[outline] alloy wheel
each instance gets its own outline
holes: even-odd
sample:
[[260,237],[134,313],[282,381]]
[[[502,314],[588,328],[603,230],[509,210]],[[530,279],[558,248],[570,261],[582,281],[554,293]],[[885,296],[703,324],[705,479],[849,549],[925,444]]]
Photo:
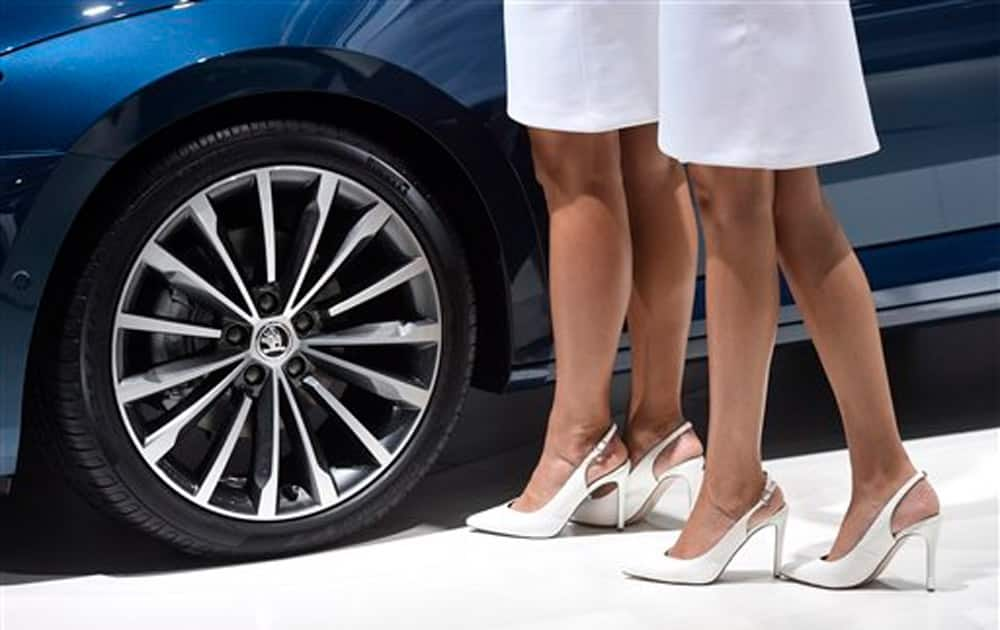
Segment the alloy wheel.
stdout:
[[395,463],[421,423],[435,387],[441,356],[441,312],[435,275],[415,233],[383,197],[347,175],[306,165],[274,165],[241,172],[209,184],[173,210],[146,242],[133,263],[121,290],[112,331],[111,353],[114,394],[124,426],[145,463],[179,495],[209,511],[240,519],[271,521],[301,517],[337,506],[367,488]]

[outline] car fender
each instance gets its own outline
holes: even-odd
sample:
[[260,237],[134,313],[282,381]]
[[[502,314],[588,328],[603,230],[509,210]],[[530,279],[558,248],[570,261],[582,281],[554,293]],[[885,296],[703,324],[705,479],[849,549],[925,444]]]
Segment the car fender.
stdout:
[[30,201],[6,258],[0,266],[0,320],[4,323],[0,346],[0,476],[13,472],[15,451],[9,445],[17,443],[30,343],[53,265],[86,201],[117,162],[177,121],[232,100],[270,94],[296,92],[343,95],[401,115],[443,146],[467,174],[483,201],[501,250],[497,263],[504,280],[500,288],[507,310],[506,346],[511,349],[510,331],[518,328],[517,318],[537,318],[537,300],[521,300],[525,313],[511,313],[510,285],[516,280],[526,295],[544,295],[543,264],[535,217],[515,171],[486,126],[470,110],[424,80],[399,67],[358,52],[300,47],[270,47],[239,52],[199,61],[157,79],[111,107],[72,144]]

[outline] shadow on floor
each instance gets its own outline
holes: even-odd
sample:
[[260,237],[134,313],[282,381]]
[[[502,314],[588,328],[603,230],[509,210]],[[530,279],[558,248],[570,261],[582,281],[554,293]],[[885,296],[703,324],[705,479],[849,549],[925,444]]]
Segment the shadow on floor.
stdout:
[[[126,575],[183,570],[214,565],[209,561],[185,556],[96,512],[63,484],[28,444],[11,497],[0,498],[0,584],[13,584],[99,573]],[[466,515],[515,495],[526,480],[539,449],[551,388],[502,396],[473,392],[464,418],[435,472],[381,522],[343,543],[357,544],[460,527]],[[886,331],[884,339],[902,433],[908,438],[995,427],[1000,423],[1000,359],[996,350],[1000,341],[1000,316],[990,316]],[[776,457],[844,447],[835,405],[811,344],[800,343],[779,348],[775,355],[764,439],[765,457]],[[691,361],[687,370],[685,409],[699,431],[705,436],[707,404],[706,361]],[[620,375],[615,382],[615,407],[625,409],[629,377]],[[580,528],[578,536],[601,532]]]

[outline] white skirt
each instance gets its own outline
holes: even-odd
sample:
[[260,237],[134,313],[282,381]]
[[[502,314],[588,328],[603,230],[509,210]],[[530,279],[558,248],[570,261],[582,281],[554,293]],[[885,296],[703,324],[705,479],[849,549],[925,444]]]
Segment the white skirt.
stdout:
[[751,168],[788,169],[836,162],[872,153],[879,149],[864,82],[849,0],[504,0],[509,116],[530,127],[575,132],[602,132],[658,121],[660,149],[683,162]]

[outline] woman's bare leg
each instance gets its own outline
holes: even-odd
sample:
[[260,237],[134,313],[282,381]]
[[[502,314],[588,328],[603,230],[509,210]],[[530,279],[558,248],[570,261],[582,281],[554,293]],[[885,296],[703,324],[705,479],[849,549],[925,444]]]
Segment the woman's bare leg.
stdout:
[[[701,213],[707,253],[707,321],[710,413],[705,478],[692,513],[670,555],[685,559],[699,556],[717,542],[739,518],[759,500],[765,484],[761,461],[760,443],[770,363],[776,332],[779,303],[776,250],[773,214],[774,175],[772,171],[699,166],[688,167]],[[778,510],[783,502],[780,496],[769,504]]]
[[[851,550],[892,495],[915,471],[901,442],[891,396],[873,301],[865,274],[840,225],[824,200],[815,168],[780,171],[776,177],[775,226],[780,264],[809,330],[838,403],[849,449],[852,474],[852,499],[829,558],[836,559]],[[893,523],[894,532],[938,512],[939,506],[933,490],[925,480],[916,486],[898,508]]]
[[[545,505],[609,428],[611,375],[631,289],[631,249],[625,193],[622,181],[618,132],[583,134],[530,129],[530,135],[536,175],[545,192],[550,218],[550,290],[556,361],[556,387],[543,452],[525,490],[512,507],[530,512]],[[628,457],[623,443],[617,439],[608,453],[590,472],[592,479],[619,466]]]
[[[633,463],[684,421],[682,406],[682,381],[694,296],[698,245],[697,228],[685,174],[680,164],[660,151],[657,145],[657,125],[651,124],[620,131],[621,158],[633,250],[633,285],[627,315],[631,345],[631,392],[625,441]],[[673,465],[702,454],[701,442],[693,432],[687,432],[658,457],[654,470],[658,475]]]

